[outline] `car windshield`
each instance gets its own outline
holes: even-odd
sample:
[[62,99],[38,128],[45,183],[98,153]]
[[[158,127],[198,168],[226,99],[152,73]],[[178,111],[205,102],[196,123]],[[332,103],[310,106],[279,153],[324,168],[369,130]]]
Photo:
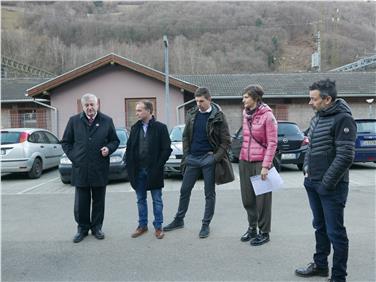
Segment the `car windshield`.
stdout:
[[171,141],[174,142],[182,142],[182,136],[184,128],[184,127],[179,126],[181,127],[175,127],[171,130],[170,137]]
[[376,134],[376,121],[357,121],[357,133],[363,133],[372,134]]
[[19,139],[21,132],[17,132],[1,131],[1,144],[12,144],[19,143]]
[[297,125],[292,123],[278,123],[278,136],[294,136],[298,135],[301,136],[302,134],[302,133]]
[[125,146],[127,142],[128,137],[127,136],[126,132],[123,130],[116,130],[117,135],[120,141],[120,145],[119,143],[120,146]]

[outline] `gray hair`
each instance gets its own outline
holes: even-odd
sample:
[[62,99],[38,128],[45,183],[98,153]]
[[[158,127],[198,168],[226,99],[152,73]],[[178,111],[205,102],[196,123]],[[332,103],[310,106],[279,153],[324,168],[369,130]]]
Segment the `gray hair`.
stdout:
[[96,104],[98,103],[98,99],[95,95],[90,93],[88,93],[84,94],[81,98],[81,104],[84,105],[85,103],[86,102],[90,100],[94,100]]

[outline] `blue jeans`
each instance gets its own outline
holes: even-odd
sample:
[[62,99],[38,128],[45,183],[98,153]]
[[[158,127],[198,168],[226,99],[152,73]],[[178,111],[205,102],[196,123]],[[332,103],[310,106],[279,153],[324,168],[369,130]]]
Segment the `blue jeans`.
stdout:
[[186,213],[188,209],[191,193],[192,190],[196,181],[202,172],[204,179],[205,207],[204,216],[201,223],[209,225],[211,221],[214,214],[215,206],[216,195],[215,190],[215,162],[213,154],[206,154],[202,156],[195,156],[188,154],[186,160],[186,168],[184,172],[182,184],[180,192],[180,197],[178,211],[175,218],[179,220],[184,219]]
[[321,181],[317,181],[305,178],[304,183],[313,215],[313,226],[315,230],[316,246],[316,252],[313,257],[314,261],[318,267],[325,268],[329,267],[327,258],[331,252],[331,243],[334,251],[333,256],[332,278],[336,281],[346,281],[348,253],[348,239],[345,226],[344,225],[344,210],[348,193],[348,182],[339,182],[333,191],[327,190],[321,185]]
[[[147,193],[147,170],[143,168],[139,170],[137,177],[137,190],[136,188],[137,201],[139,220],[139,227],[146,227],[148,223],[148,216]],[[150,191],[152,196],[153,204],[154,221],[153,222],[155,229],[161,229],[163,221],[163,210],[162,193],[162,189],[152,189]]]

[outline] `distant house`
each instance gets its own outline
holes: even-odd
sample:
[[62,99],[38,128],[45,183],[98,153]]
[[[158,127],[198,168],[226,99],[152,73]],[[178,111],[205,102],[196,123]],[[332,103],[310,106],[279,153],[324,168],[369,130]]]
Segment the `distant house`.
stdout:
[[1,78],[1,128],[32,127],[51,128],[51,122],[53,118],[51,115],[51,111],[48,105],[49,101],[48,99],[35,99],[25,96],[25,90],[42,82],[46,81],[46,79],[26,78],[13,78],[9,79]]
[[[278,120],[288,120],[297,122],[302,129],[306,129],[313,114],[312,108],[308,105],[309,99],[308,88],[314,81],[327,78],[336,80],[339,97],[343,98],[350,104],[355,118],[367,118],[370,113],[370,108],[365,99],[376,98],[376,72],[339,72],[317,73],[271,73],[249,74],[197,75],[174,75],[169,78],[169,87],[170,97],[167,109],[165,105],[165,86],[163,73],[114,54],[110,54],[49,80],[2,80],[2,128],[6,124],[11,127],[34,125],[38,127],[45,127],[57,133],[60,138],[70,116],[81,111],[80,98],[84,93],[92,93],[98,96],[101,110],[113,117],[116,126],[129,128],[136,121],[135,112],[135,102],[141,99],[150,99],[155,105],[155,115],[161,122],[166,122],[166,109],[168,112],[170,128],[179,123],[184,123],[184,115],[187,110],[194,105],[194,91],[200,86],[204,86],[210,89],[214,102],[218,103],[226,114],[231,132],[237,130],[241,124],[243,106],[242,101],[242,91],[248,84],[260,84],[265,90],[264,100],[273,110]],[[371,113],[375,118],[376,100]]]
[[31,97],[49,100],[52,107],[57,109],[57,127],[56,131],[59,137],[61,137],[70,116],[82,111],[80,100],[81,96],[86,93],[93,93],[99,98],[100,110],[112,117],[116,127],[130,127],[136,122],[135,109],[135,103],[141,99],[148,99],[152,101],[155,109],[154,114],[157,119],[166,122],[166,111],[168,109],[169,122],[172,125],[176,123],[176,107],[193,98],[193,94],[197,87],[196,85],[182,81],[176,78],[170,77],[169,82],[169,103],[166,110],[165,100],[165,77],[163,73],[156,70],[137,63],[115,54],[110,54],[54,78],[32,87],[26,90],[26,94]]

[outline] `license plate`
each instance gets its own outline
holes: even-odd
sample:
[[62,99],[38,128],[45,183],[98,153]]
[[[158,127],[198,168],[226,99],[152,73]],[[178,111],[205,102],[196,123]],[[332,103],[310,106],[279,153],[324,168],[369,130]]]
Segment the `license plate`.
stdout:
[[287,160],[296,159],[296,155],[295,153],[291,153],[289,154],[282,154],[281,158]]
[[362,146],[376,146],[376,140],[363,140],[362,142]]

